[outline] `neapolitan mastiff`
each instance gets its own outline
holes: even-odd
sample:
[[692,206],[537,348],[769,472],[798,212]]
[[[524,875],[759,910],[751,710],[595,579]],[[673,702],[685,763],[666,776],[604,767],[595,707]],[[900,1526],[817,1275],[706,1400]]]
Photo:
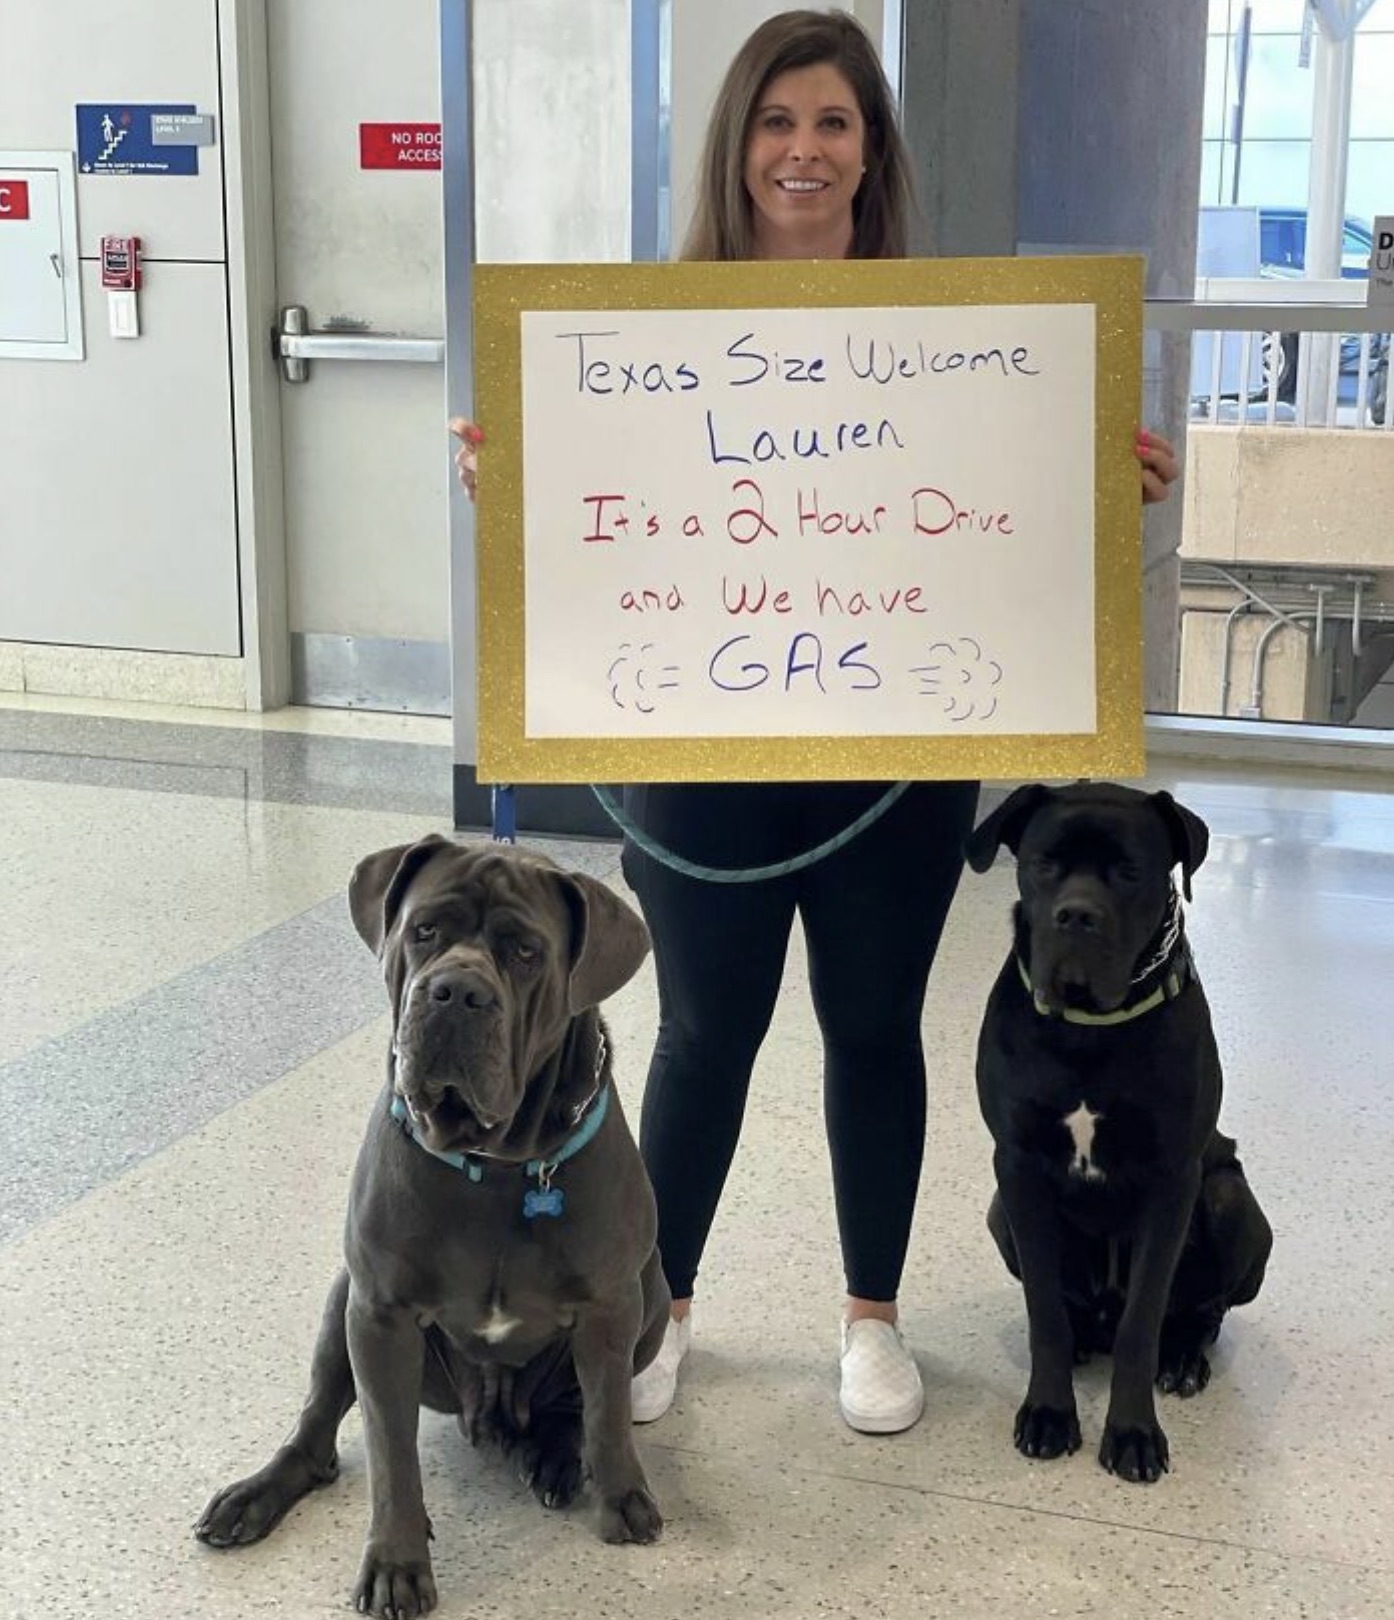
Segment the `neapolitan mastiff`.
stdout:
[[1152,1386],[1187,1397],[1204,1389],[1211,1373],[1206,1353],[1228,1308],[1253,1300],[1262,1282],[1273,1236],[1235,1155],[1235,1142],[1217,1130],[1223,1079],[1208,1006],[1186,938],[1171,869],[1181,865],[1185,895],[1208,850],[1208,828],[1166,792],[1148,794],[1107,783],[1054,788],[1034,785],[1018,789],[973,831],[967,851],[973,869],[986,872],[1003,844],[1016,855],[1019,899],[1014,911],[1014,944],[989,998],[979,1041],[977,1075],[981,1110],[994,1140],[997,1189],[988,1224],[1010,1270],[1024,1283],[1031,1363],[1028,1391],[1015,1419],[1015,1444],[1028,1457],[1053,1458],[1080,1446],[1071,1364],[1095,1351],[1113,1353],[1111,1396],[1099,1454],[1102,1466],[1132,1481],[1154,1482],[1169,1465],[1168,1441],[1157,1420]]
[[360,1612],[395,1617],[429,1612],[436,1602],[416,1438],[419,1405],[457,1415],[465,1434],[516,1449],[535,1494],[550,1508],[568,1505],[590,1473],[605,1540],[652,1542],[663,1524],[631,1439],[630,1378],[656,1354],[668,1315],[668,1294],[658,1261],[653,1195],[611,1079],[609,1043],[598,1005],[633,976],[649,948],[642,920],[601,882],[509,845],[460,846],[434,835],[366,857],[353,872],[349,906],[357,930],[382,961],[394,1018],[387,1084],[371,1119],[352,1180],[345,1236],[346,1265],[332,1284],[313,1358],[309,1395],[292,1435],[261,1471],[217,1493],[195,1527],[201,1541],[223,1548],[259,1540],[304,1494],[336,1477],[336,1430],[356,1397],[362,1409],[371,1503],[368,1537],[353,1599]]

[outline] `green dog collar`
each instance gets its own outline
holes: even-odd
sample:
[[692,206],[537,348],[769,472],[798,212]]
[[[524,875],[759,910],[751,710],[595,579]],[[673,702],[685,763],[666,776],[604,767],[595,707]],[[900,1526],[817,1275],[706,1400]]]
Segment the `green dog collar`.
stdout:
[[1060,1018],[1067,1022],[1091,1026],[1112,1026],[1127,1023],[1153,1010],[1167,1001],[1177,999],[1185,985],[1185,981],[1176,969],[1172,969],[1153,991],[1135,1003],[1124,1006],[1108,1013],[1091,1013],[1071,1008],[1051,1009],[1039,992],[1035,990],[1026,966],[1018,956],[1017,963],[1023,985],[1031,997],[1036,1011],[1043,1016]]

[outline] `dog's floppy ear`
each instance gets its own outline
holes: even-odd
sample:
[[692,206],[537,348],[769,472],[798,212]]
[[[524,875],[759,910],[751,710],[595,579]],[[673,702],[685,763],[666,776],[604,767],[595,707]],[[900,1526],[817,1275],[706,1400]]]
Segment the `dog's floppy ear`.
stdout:
[[349,887],[349,909],[356,929],[375,955],[380,957],[405,892],[415,874],[437,851],[451,846],[448,839],[433,833],[413,843],[389,847],[366,857],[354,868]]
[[1183,891],[1186,901],[1191,899],[1190,877],[1204,861],[1208,852],[1209,836],[1207,825],[1200,817],[1179,803],[1167,791],[1158,791],[1149,797],[1168,828],[1175,862],[1180,862],[1183,872]]
[[572,963],[568,983],[568,1010],[573,1014],[598,1005],[633,978],[651,946],[648,931],[640,916],[604,883],[583,873],[568,872],[560,874],[560,884],[572,913]]
[[1030,784],[1017,789],[971,833],[966,845],[967,860],[974,872],[985,873],[993,864],[999,847],[1004,844],[1015,854],[1018,850],[1022,834],[1031,817],[1050,794],[1050,790],[1041,784]]

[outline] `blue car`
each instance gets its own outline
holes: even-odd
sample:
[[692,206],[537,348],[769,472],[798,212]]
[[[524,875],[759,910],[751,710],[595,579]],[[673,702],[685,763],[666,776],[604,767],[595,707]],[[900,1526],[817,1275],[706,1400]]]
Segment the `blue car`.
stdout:
[[[1260,274],[1280,278],[1297,278],[1304,274],[1307,225],[1307,209],[1263,205],[1259,207]],[[1351,215],[1344,220],[1340,273],[1342,279],[1367,280],[1374,235],[1368,222]],[[1371,334],[1367,404],[1372,421],[1382,423],[1388,390],[1390,333]],[[1296,397],[1299,338],[1297,333],[1286,333],[1268,353],[1269,362],[1276,358],[1278,373],[1277,398],[1291,404]],[[1341,338],[1337,398],[1340,403],[1353,404],[1357,401],[1360,363],[1360,337],[1352,335]]]

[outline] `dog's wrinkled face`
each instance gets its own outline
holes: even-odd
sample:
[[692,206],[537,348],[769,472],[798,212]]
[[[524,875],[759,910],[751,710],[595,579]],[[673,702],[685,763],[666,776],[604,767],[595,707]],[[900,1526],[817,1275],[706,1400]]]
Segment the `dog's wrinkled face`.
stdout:
[[359,931],[382,958],[394,1015],[394,1084],[425,1144],[437,1151],[488,1152],[504,1144],[531,1082],[561,1048],[574,1014],[596,1004],[632,976],[648,948],[643,924],[617,896],[586,875],[564,872],[544,857],[509,846],[460,846],[434,838],[368,857],[355,872],[350,904]]
[[1146,794],[1104,783],[1053,790],[1042,787],[1022,788],[973,833],[968,858],[976,870],[985,870],[1002,843],[1017,854],[1018,945],[1035,993],[1047,1009],[1108,1013],[1124,1005],[1134,980],[1161,936],[1171,900],[1170,870],[1180,861],[1187,879],[1204,858],[1208,838],[1203,823],[1165,794]]
[[571,964],[570,919],[557,886],[547,883],[523,890],[521,870],[505,860],[438,863],[449,875],[427,868],[407,891],[388,948],[388,972],[395,988],[395,1084],[429,1146],[483,1147],[497,1127],[509,1123],[540,1060],[557,1048],[569,1019],[565,992]]

